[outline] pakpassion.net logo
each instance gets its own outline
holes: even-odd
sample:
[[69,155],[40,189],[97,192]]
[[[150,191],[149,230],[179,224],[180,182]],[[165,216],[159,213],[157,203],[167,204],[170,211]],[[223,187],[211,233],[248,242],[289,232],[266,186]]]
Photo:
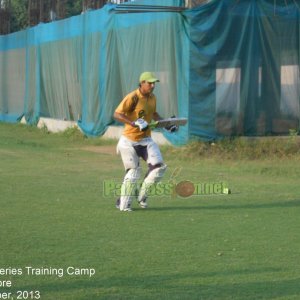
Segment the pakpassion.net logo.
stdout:
[[[229,194],[232,192],[228,187],[227,183],[223,182],[214,182],[194,183],[188,180],[184,180],[179,182],[161,182],[154,184],[149,185],[147,188],[147,195],[150,196],[172,196],[170,197],[178,196],[186,198],[187,197],[205,195],[214,195]],[[103,197],[117,197],[121,196],[121,191],[122,183],[118,183],[113,180],[103,180]],[[137,194],[142,185],[142,182],[138,182],[134,183],[128,183],[122,190],[124,195],[133,195]]]

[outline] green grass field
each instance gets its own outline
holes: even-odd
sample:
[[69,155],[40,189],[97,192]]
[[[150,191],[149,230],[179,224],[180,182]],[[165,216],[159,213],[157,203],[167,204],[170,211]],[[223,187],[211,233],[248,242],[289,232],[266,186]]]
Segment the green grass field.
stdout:
[[[175,170],[179,171],[174,181],[189,180],[195,183],[204,182],[227,182],[232,191],[231,195],[202,195],[185,198],[170,196],[157,196],[149,200],[149,209],[143,210],[134,204],[135,211],[131,213],[121,213],[114,207],[115,197],[103,197],[103,180],[123,181],[123,168],[120,158],[115,153],[116,142],[99,139],[87,139],[71,130],[61,134],[50,134],[32,127],[0,123],[0,291],[0,296],[9,291],[17,299],[17,291],[40,291],[42,300],[51,299],[214,299],[300,299],[300,155],[274,156],[258,159],[231,158],[226,155],[197,156],[171,147],[161,147],[168,169],[163,182],[170,180]],[[28,275],[25,267],[63,269],[63,276],[51,275]],[[68,266],[83,270],[96,269],[94,276],[66,274]],[[13,268],[22,270],[20,275],[8,274]],[[11,287],[3,287],[5,281],[11,281]],[[34,294],[29,294],[27,299],[33,299]],[[18,299],[26,299],[25,293]]]

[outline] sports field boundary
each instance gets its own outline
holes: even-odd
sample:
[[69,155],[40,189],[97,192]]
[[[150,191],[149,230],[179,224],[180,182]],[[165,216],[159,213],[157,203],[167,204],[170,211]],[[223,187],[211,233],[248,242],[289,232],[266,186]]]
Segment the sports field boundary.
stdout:
[[[49,132],[54,133],[62,132],[68,129],[73,128],[78,128],[80,131],[80,127],[78,126],[76,121],[72,121],[62,120],[47,118],[40,118],[37,127],[41,129],[46,128]],[[121,137],[123,129],[123,126],[109,126],[107,130],[103,136],[101,137],[109,139],[114,139],[118,140]],[[155,142],[160,145],[171,145],[171,144],[164,136],[161,132],[152,132],[152,137]],[[21,121],[22,124],[26,124],[26,121],[24,117],[23,117]]]

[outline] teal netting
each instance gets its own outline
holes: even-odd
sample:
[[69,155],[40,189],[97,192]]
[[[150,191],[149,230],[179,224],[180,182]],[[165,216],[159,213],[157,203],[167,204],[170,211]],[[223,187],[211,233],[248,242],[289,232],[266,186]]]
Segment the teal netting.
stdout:
[[[140,73],[147,70],[154,72],[160,81],[155,90],[158,100],[158,110],[162,116],[167,117],[174,115],[187,117],[187,85],[188,67],[187,56],[188,42],[182,24],[181,14],[170,12],[114,14],[115,5],[107,5],[103,9],[88,12],[72,18],[48,24],[42,24],[18,33],[0,37],[0,120],[9,121],[17,121],[24,115],[28,124],[36,124],[41,116],[56,119],[77,121],[84,133],[90,136],[102,135],[110,124],[114,123],[113,113],[118,104],[126,94],[137,87]],[[187,129],[183,129],[179,134],[170,136],[174,143],[183,143],[187,137]]]
[[190,135],[208,139],[213,139],[219,136],[284,134],[289,133],[289,129],[299,130],[300,107],[299,52],[299,17],[300,1],[242,0],[238,1],[224,0],[222,1],[213,1],[209,4],[185,13],[189,22],[191,46],[190,63],[189,99],[190,105],[189,115],[190,125]]
[[24,31],[0,37],[0,121],[16,122],[24,115],[28,123],[35,125],[40,117],[77,121],[84,132],[90,136],[102,135],[110,124],[114,124],[113,111],[125,94],[136,88],[139,74],[145,70],[153,72],[161,79],[155,90],[158,100],[158,110],[163,117],[174,115],[189,118],[189,123],[176,134],[166,135],[174,144],[186,143],[190,138],[213,139],[226,135],[249,135],[286,134],[291,129],[299,130],[300,107],[299,50],[300,29],[299,20],[300,0],[286,1],[257,0],[216,0],[197,8],[180,13],[174,12],[114,13],[115,5],[107,5],[102,10],[93,11],[68,19],[47,24],[42,24]]

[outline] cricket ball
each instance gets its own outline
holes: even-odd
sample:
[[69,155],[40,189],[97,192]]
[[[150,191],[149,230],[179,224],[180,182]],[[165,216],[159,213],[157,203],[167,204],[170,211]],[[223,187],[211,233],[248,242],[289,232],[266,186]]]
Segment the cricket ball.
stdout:
[[176,185],[175,190],[177,194],[178,195],[182,197],[188,197],[194,194],[195,188],[194,184],[190,181],[181,181]]

